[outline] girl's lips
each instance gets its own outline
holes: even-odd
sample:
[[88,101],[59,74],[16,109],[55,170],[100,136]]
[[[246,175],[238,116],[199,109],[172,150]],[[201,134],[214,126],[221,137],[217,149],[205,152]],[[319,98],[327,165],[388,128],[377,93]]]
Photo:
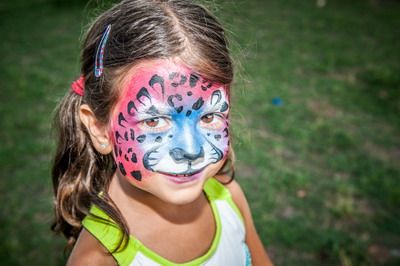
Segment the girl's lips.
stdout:
[[159,172],[164,175],[171,181],[175,183],[180,184],[191,182],[196,180],[200,178],[201,176],[201,171],[199,171],[194,173],[188,174],[177,174],[165,173]]

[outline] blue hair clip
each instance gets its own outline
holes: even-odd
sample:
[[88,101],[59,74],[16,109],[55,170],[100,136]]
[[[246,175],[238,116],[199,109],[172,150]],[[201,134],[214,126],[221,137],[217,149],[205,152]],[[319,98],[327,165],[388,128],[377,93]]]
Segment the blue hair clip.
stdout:
[[95,75],[97,78],[101,76],[103,72],[103,62],[105,46],[107,42],[111,28],[111,24],[109,24],[106,29],[102,36],[101,40],[96,53],[95,62]]

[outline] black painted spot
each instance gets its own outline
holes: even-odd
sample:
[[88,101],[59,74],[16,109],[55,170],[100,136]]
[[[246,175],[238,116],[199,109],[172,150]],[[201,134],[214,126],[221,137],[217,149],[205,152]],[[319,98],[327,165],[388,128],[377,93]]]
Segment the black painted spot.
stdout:
[[118,149],[116,145],[114,145],[114,150],[113,148],[115,157],[119,156],[118,155]]
[[214,137],[218,142],[221,138],[221,135],[219,134],[215,135]]
[[172,107],[175,107],[175,105],[173,101],[174,97],[175,98],[179,101],[182,101],[183,97],[182,99],[182,95],[178,94],[174,94],[176,95],[170,95],[167,100],[168,104]]
[[227,102],[224,102],[220,110],[220,112],[224,112],[228,109],[228,105]]
[[124,157],[126,161],[129,161],[127,154],[125,154]]
[[181,106],[175,109],[178,113],[181,113],[183,109],[183,106]]
[[146,135],[141,135],[137,137],[137,140],[139,143],[143,143],[145,141],[146,137]]
[[193,93],[190,91],[188,91],[187,94],[188,96],[192,96]]
[[195,87],[199,79],[199,76],[197,74],[193,73],[190,76],[189,81],[190,87],[193,87],[191,88]]
[[119,146],[118,151],[119,156],[122,156],[122,150]]
[[141,98],[144,97],[148,98],[151,102],[151,97],[148,91],[145,87],[142,87],[138,93],[137,93],[136,97],[139,102],[144,105],[145,105],[143,101],[141,101]]
[[193,104],[192,108],[195,110],[198,110],[199,109],[203,106],[204,102],[203,98],[201,97]]
[[[134,131],[133,129],[130,129],[130,137],[133,142],[135,140],[135,136]],[[130,147],[128,150],[129,153],[129,149],[131,149]]]
[[[211,104],[215,105],[221,101],[222,97],[221,91],[219,90],[217,90],[213,92],[211,98]],[[214,102],[215,100],[215,104]]]
[[176,72],[171,72],[169,75],[169,79],[171,80],[175,78],[177,75],[178,77],[178,73]]
[[121,173],[125,176],[126,176],[126,171],[122,163],[120,162],[119,161],[119,166],[118,164]]
[[175,106],[173,102],[173,97],[174,99],[175,95],[170,95],[167,99],[168,104],[172,107],[174,107]]
[[129,139],[128,135],[128,131],[125,131],[124,136],[125,140],[128,141]]
[[222,131],[225,133],[224,137],[228,137],[229,133],[229,132],[228,128],[226,128]]
[[122,125],[122,122],[127,122],[127,121],[123,115],[122,112],[120,112],[118,118],[118,123],[121,127],[125,127],[126,126]]
[[207,133],[207,136],[210,136],[211,134],[212,133]]
[[131,161],[134,163],[137,163],[137,157],[135,153],[133,153],[131,157]]
[[156,136],[158,137],[154,140],[159,143],[162,142],[162,137],[160,136]]
[[202,81],[202,83],[201,87],[203,91],[205,91],[210,88],[212,87],[213,83],[205,79]]
[[181,75],[181,79],[179,85],[184,85],[187,80],[187,77],[185,75]]
[[190,110],[188,110],[186,114],[187,117],[191,115],[192,111]]
[[206,79],[205,78],[202,82],[203,84],[207,83],[206,87],[208,88],[212,87],[213,83]]
[[115,136],[117,144],[120,144],[119,140],[122,139],[122,138],[119,132],[117,131],[116,130]]
[[171,138],[174,136],[172,135],[167,136],[170,138]]
[[[169,74],[169,79],[173,81],[170,86],[177,87],[180,85],[184,85],[186,83],[187,79],[187,77],[186,76],[181,74],[181,75],[177,72],[173,72]],[[180,77],[180,78],[179,82],[177,79],[179,75]]]
[[159,77],[156,73],[155,75],[153,75],[149,82],[149,84],[154,90],[154,84],[159,84],[161,88],[163,96],[164,94],[164,80],[160,75]]
[[140,171],[133,171],[131,172],[132,178],[133,176],[136,180],[141,181],[142,177]]
[[128,148],[128,151],[126,152],[130,153],[134,150],[132,148]]
[[146,111],[146,114],[149,114],[154,116],[159,115],[159,112],[157,108],[153,105]]
[[[177,72],[173,72],[169,74],[169,78],[170,80],[175,80],[175,79],[179,74]],[[180,84],[179,83],[175,81],[173,81],[171,84],[171,86],[176,87]]]
[[132,116],[133,115],[135,114],[132,112],[132,108],[133,109],[137,112],[137,111],[136,107],[133,101],[131,101],[128,103],[127,110],[128,114]]

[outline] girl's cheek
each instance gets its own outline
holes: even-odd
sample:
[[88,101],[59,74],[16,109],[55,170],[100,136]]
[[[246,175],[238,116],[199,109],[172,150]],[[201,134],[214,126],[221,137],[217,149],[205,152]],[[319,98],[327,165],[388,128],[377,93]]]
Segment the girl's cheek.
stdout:
[[111,132],[114,145],[114,158],[117,166],[122,175],[126,176],[129,179],[136,181],[141,181],[145,177],[144,172],[143,166],[141,158],[142,158],[144,153],[141,145],[145,142],[146,138],[146,134],[143,134],[139,127],[132,125],[126,119],[127,115],[121,110],[116,116],[117,117],[113,120]]
[[229,150],[230,142],[230,135],[229,122],[226,118],[226,120],[222,121],[222,125],[220,126],[218,130],[202,129],[201,128],[201,133],[205,138],[219,149],[224,152],[224,156],[225,158]]

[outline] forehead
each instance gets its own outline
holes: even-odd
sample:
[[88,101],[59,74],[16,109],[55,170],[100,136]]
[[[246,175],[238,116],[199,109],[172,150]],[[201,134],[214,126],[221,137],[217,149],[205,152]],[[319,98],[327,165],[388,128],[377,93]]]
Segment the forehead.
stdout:
[[227,93],[225,84],[217,83],[202,77],[200,74],[181,63],[175,62],[171,60],[148,60],[140,63],[132,68],[125,77],[122,87],[121,95],[123,99],[129,98],[138,100],[140,97],[149,95],[162,101],[166,101],[171,94],[178,93],[181,95],[197,97],[198,96],[205,98],[211,97],[213,92],[217,89],[221,90],[226,95]]

